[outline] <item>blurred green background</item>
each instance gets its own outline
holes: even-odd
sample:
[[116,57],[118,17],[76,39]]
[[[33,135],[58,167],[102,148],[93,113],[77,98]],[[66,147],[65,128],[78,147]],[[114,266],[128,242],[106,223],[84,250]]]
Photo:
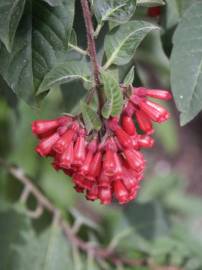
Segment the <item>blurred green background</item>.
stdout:
[[[103,206],[96,202],[87,202],[83,196],[75,192],[69,178],[61,172],[54,171],[50,164],[50,160],[41,158],[33,151],[37,141],[31,132],[31,124],[33,120],[40,119],[53,118],[62,113],[75,109],[78,101],[85,93],[80,83],[76,82],[69,85],[63,85],[61,89],[53,89],[39,106],[34,108],[17,99],[0,76],[0,159],[22,168],[36,186],[61,212],[63,216],[73,227],[77,233],[78,237],[95,246],[113,247],[121,257],[128,258],[137,262],[136,266],[127,266],[120,261],[113,264],[108,259],[98,259],[75,248],[70,241],[66,238],[52,221],[52,215],[46,211],[39,219],[31,219],[26,216],[25,206],[18,201],[24,187],[2,165],[0,171],[0,270],[57,269],[94,270],[101,269],[174,270],[182,269],[193,270],[202,270],[202,264],[202,167],[201,142],[202,130],[201,126],[202,120],[201,115],[185,127],[179,127],[178,113],[173,102],[167,107],[171,112],[171,118],[167,123],[156,127],[155,137],[156,143],[153,149],[145,151],[147,162],[146,174],[137,200],[124,206],[114,204],[110,206]],[[169,58],[171,49],[171,39],[173,28],[181,17],[169,3],[162,23],[167,31],[150,34],[144,41],[133,60],[136,66],[134,84],[166,89],[170,88]],[[31,195],[28,201],[28,207],[33,210],[36,206],[36,200]],[[71,93],[65,91],[67,87],[71,89]],[[188,1],[183,2],[187,6]]]

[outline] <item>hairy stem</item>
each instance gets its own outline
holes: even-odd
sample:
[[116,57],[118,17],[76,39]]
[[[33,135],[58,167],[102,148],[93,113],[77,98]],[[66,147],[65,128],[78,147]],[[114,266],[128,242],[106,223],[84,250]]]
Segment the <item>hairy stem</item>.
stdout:
[[101,113],[101,109],[104,103],[104,99],[101,87],[101,84],[99,76],[99,65],[97,59],[95,42],[94,37],[94,30],[92,20],[92,18],[88,2],[88,0],[81,0],[81,4],[85,23],[87,38],[88,46],[88,50],[91,63],[93,71],[94,83],[95,90],[96,90],[99,102],[99,110]]

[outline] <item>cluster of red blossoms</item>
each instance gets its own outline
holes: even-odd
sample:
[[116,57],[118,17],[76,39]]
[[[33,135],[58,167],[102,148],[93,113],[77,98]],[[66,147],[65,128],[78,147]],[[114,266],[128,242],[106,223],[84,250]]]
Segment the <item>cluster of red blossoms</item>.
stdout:
[[[167,110],[161,106],[147,99],[149,97],[165,100],[171,99],[170,93],[166,91],[148,89],[142,88],[133,88],[131,96],[126,101],[122,113],[120,117],[114,117],[103,121],[104,133],[94,131],[88,133],[82,121],[72,116],[62,116],[53,120],[38,120],[33,122],[32,127],[33,134],[36,134],[40,141],[35,151],[40,155],[53,157],[53,167],[57,170],[63,170],[65,174],[71,176],[77,192],[85,193],[86,198],[93,201],[99,199],[102,204],[110,204],[114,197],[121,205],[135,199],[144,173],[145,165],[144,155],[140,152],[142,148],[151,148],[155,142],[150,135],[154,132],[152,122],[162,123],[169,118],[169,114]],[[138,135],[136,127],[140,131]]]

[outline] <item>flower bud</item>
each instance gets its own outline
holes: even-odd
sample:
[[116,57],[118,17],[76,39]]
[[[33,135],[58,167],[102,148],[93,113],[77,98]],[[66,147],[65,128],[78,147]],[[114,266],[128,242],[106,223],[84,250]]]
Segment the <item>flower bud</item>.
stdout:
[[132,117],[126,116],[128,115],[123,115],[122,120],[122,127],[125,132],[130,135],[131,135],[131,136],[136,134],[136,128],[134,123]]

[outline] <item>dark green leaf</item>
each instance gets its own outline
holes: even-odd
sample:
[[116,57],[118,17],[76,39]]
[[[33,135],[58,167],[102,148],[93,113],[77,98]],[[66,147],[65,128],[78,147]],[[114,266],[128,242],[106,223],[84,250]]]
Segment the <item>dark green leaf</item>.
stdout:
[[123,97],[121,91],[121,89],[117,80],[107,72],[102,72],[101,75],[101,79],[106,97],[106,101],[102,109],[102,114],[107,120],[111,114],[112,117],[113,116],[117,116],[121,113],[123,104]]
[[133,56],[137,48],[140,44],[141,42],[150,31],[158,29],[158,27],[150,23],[142,21],[130,21],[130,22],[115,28],[106,36],[105,43],[104,45],[107,58],[107,61],[104,67],[106,69],[112,64],[123,65],[129,62]]
[[104,21],[108,21],[108,20],[117,22],[118,23],[123,23],[127,21],[131,18],[135,11],[136,5],[136,0],[101,0],[103,1],[97,0],[93,0],[92,3],[93,8],[95,13],[95,15],[99,23]]
[[80,81],[76,80],[78,81],[73,81],[65,84],[61,86],[62,95],[63,97],[63,101],[65,108],[65,112],[72,112],[73,108],[74,110],[76,106],[79,105],[79,101],[84,97],[87,92],[83,85],[82,81]]
[[175,33],[173,41],[174,45],[171,58],[171,81],[173,94],[179,111],[181,112],[181,124],[184,125],[190,121],[199,113],[202,108],[202,56],[201,52],[202,20],[202,3],[198,2],[190,7],[185,13]]
[[25,13],[21,21],[13,46],[13,51],[9,55],[5,48],[1,47],[0,52],[1,63],[0,72],[7,83],[18,96],[29,102],[33,101],[33,96],[37,91],[40,84],[44,77],[59,60],[57,58],[57,53],[65,51],[68,45],[68,40],[71,32],[74,14],[74,0],[64,0],[62,5],[54,8],[41,1],[35,0],[33,2],[27,1]]
[[91,108],[90,106],[83,102],[81,102],[81,110],[83,118],[84,119],[85,125],[88,131],[95,130],[100,130],[101,126],[101,122],[99,117],[96,111]]
[[10,270],[18,270],[16,269],[22,270],[20,267],[18,268],[13,265],[11,268],[12,262],[14,258],[15,250],[16,246],[25,244],[24,233],[30,230],[30,224],[28,219],[20,212],[13,209],[6,209],[2,211],[0,213],[0,265],[0,269],[3,270],[9,269]]
[[73,61],[62,64],[60,64],[51,70],[44,78],[39,88],[39,93],[40,93],[55,86],[59,85],[76,80],[81,80],[85,82],[90,82],[89,73],[89,68],[85,61]]
[[143,204],[137,203],[137,202],[129,204],[124,208],[124,212],[130,223],[133,227],[135,231],[139,233],[142,236],[147,239],[154,239],[159,236],[163,235],[168,234],[168,230],[169,226],[168,219],[167,215],[164,210],[159,203],[154,201],[155,202],[150,202]]
[[9,52],[10,51],[11,51],[12,46],[16,31],[23,12],[24,7],[25,3],[25,0],[5,0],[7,1],[1,0],[0,3],[0,39],[4,44]]
[[162,0],[137,0],[137,4],[138,6],[149,7],[153,7],[163,5],[165,5],[165,2]]
[[15,109],[17,113],[17,110],[18,101],[16,96],[7,84],[3,79],[1,75],[0,76],[0,96],[4,98],[9,106],[13,109]]

